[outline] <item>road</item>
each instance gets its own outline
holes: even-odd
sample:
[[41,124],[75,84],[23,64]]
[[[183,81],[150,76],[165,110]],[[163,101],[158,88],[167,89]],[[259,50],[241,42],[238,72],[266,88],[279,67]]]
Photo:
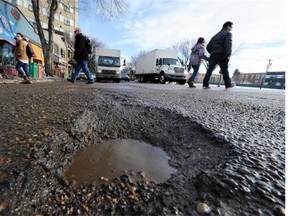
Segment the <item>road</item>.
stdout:
[[[117,215],[130,214],[145,215],[149,214],[164,215],[199,215],[204,212],[215,215],[284,215],[285,207],[285,91],[279,90],[236,88],[226,90],[222,87],[212,86],[212,89],[205,90],[198,86],[194,89],[172,83],[166,85],[133,82],[84,84],[80,81],[73,84],[65,82],[37,83],[31,85],[1,84],[1,103],[6,114],[1,118],[2,141],[7,140],[1,150],[3,161],[8,152],[19,152],[10,146],[21,143],[22,152],[28,151],[30,155],[21,159],[12,157],[8,167],[2,167],[2,204],[2,212],[27,214],[33,212],[44,214],[77,214],[100,215],[113,213]],[[98,145],[108,139],[133,139],[147,142],[164,150],[170,157],[169,163],[178,172],[164,183],[157,184],[148,179],[138,184],[129,181],[129,175],[110,182],[108,186],[84,185],[80,188],[68,182],[63,174],[73,159],[73,155],[80,150],[92,145]],[[36,128],[33,133],[29,133],[15,141],[15,131],[11,133],[11,127],[19,126],[20,120],[5,125],[18,111],[18,107],[33,120],[33,124],[26,123],[27,129]],[[14,186],[25,180],[23,176],[17,181],[9,175],[3,177],[12,167],[24,176],[29,171],[34,185],[46,185],[41,188],[27,184],[16,190],[20,198],[16,199],[16,194],[3,186],[7,182]],[[123,196],[132,189],[136,191],[130,197]],[[35,199],[33,205],[23,204],[31,198]],[[117,181],[125,182],[125,188],[118,187]],[[19,165],[22,160],[30,162],[26,166]],[[7,95],[12,95],[11,100],[7,101]],[[5,200],[13,196],[11,203]],[[28,102],[18,106],[23,100]],[[34,167],[33,172],[26,167]],[[18,205],[19,209],[11,210]],[[89,199],[81,199],[89,195]],[[44,195],[50,197],[44,200]],[[40,180],[39,175],[45,176]],[[31,190],[32,195],[26,190]],[[20,114],[17,118],[22,118]]]

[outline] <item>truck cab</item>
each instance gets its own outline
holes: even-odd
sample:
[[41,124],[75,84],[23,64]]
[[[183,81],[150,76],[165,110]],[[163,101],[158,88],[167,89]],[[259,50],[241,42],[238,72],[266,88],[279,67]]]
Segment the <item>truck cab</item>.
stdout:
[[148,81],[152,82],[156,82],[164,84],[168,81],[171,82],[176,82],[183,86],[186,83],[185,70],[183,66],[180,63],[177,57],[177,52],[174,50],[162,50],[156,49],[139,57],[136,62],[136,70],[135,75],[139,82],[144,82]]
[[[184,67],[182,67],[178,59],[172,58],[158,58],[160,59],[156,59],[157,72],[160,74],[159,77],[159,82],[163,84],[167,81],[179,81],[179,77],[180,79],[179,85],[180,84],[185,84],[186,80],[186,78],[184,82],[184,76],[183,78],[184,71]],[[182,82],[181,80],[182,78],[183,80]]]
[[120,50],[112,49],[97,48],[95,54],[96,52],[96,77],[97,81],[106,80],[111,80],[114,82],[120,82],[122,77],[121,75],[122,69],[123,71],[126,65],[126,61],[125,59],[121,57]]

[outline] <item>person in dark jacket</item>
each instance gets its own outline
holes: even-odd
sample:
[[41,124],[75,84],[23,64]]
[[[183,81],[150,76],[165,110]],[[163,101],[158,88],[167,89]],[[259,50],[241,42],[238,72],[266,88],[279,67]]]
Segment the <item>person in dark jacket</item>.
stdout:
[[74,74],[72,74],[71,78],[67,78],[68,81],[72,83],[74,83],[79,74],[81,69],[82,69],[86,76],[88,80],[86,83],[87,84],[93,84],[94,82],[92,76],[88,67],[88,62],[89,58],[87,48],[87,44],[86,38],[81,32],[80,28],[76,28],[74,32],[75,34],[75,40],[74,59],[77,63],[76,65]]
[[228,67],[228,62],[229,62],[232,51],[232,34],[231,32],[233,27],[233,23],[229,21],[228,21],[223,24],[223,27],[220,32],[219,32],[215,35],[214,35],[207,45],[206,49],[210,55],[209,60],[209,65],[203,81],[203,88],[206,89],[210,88],[209,85],[209,81],[213,71],[216,67],[217,63],[218,64],[223,74],[223,77],[226,89],[229,88],[233,87],[229,74]]

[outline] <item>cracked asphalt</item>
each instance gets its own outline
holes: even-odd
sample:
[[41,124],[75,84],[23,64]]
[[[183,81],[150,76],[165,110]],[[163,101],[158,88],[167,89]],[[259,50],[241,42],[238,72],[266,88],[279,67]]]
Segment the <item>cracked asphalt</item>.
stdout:
[[[210,90],[202,90],[199,85],[194,89],[172,83],[165,85],[133,82],[109,83],[99,83],[88,85],[81,81],[72,84],[64,81],[35,82],[31,85],[14,82],[0,83],[1,122],[0,127],[0,214],[5,215],[223,215],[285,215],[285,91],[280,90],[237,88],[226,90],[222,87],[214,87]],[[112,139],[134,139],[144,141],[164,150],[170,157],[169,165],[178,170],[165,183],[156,183],[142,175],[136,183],[131,180],[132,173],[128,172],[114,179],[110,179],[102,185],[96,184],[85,184],[78,186],[67,180],[64,174],[73,161],[73,155],[91,145],[100,145],[103,141]]]

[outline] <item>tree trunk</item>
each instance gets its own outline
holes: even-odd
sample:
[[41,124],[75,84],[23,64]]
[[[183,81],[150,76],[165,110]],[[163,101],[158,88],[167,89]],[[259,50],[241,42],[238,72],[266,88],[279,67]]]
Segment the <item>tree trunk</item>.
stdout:
[[47,34],[48,32],[48,40],[45,39],[44,29],[43,29],[41,25],[39,9],[40,9],[39,0],[31,0],[32,3],[34,16],[36,21],[37,27],[38,32],[41,43],[42,48],[44,57],[45,71],[46,75],[48,76],[52,76],[52,69],[53,63],[52,59],[53,53],[53,44],[54,24],[54,15],[57,10],[58,6],[57,0],[51,0],[50,7],[50,12],[49,16]]

